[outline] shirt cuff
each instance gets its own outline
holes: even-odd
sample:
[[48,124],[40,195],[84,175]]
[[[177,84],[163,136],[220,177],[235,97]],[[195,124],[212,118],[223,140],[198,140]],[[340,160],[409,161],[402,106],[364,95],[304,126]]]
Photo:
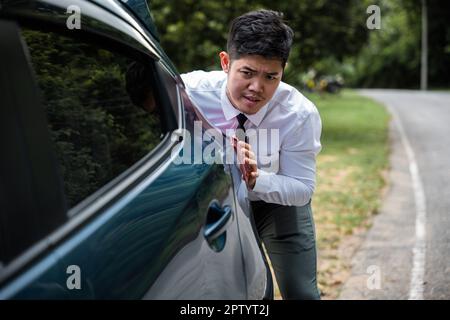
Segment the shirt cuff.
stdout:
[[251,191],[258,193],[263,192],[267,192],[267,191],[270,187],[270,176],[274,175],[274,173],[270,173],[260,169],[258,169],[258,176],[256,180],[254,188]]

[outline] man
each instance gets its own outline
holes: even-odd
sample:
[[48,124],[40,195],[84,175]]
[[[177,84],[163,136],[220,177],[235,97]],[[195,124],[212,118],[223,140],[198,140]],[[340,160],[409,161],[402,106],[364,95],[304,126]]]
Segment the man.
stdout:
[[[275,274],[283,299],[320,299],[316,278],[316,255],[315,230],[311,208],[311,199],[315,186],[315,159],[320,149],[321,120],[316,107],[294,88],[281,81],[292,43],[293,31],[283,22],[281,13],[267,10],[258,10],[240,16],[232,22],[228,38],[227,51],[219,53],[222,70],[209,72],[197,71],[182,75],[189,95],[211,122],[225,132],[229,128],[241,128],[247,131],[277,130],[278,143],[266,145],[238,141],[237,149],[243,152],[246,170],[242,170],[246,196],[250,200],[258,232],[266,248],[274,269]],[[266,169],[258,158],[258,154],[264,154],[260,149],[265,149],[268,159],[275,164]],[[252,152],[257,147],[259,152]]]

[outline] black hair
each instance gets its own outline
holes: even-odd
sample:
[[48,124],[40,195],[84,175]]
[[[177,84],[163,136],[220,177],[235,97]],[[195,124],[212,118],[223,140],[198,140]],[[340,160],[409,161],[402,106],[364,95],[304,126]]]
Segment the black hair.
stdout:
[[283,20],[283,14],[274,10],[263,10],[252,11],[238,17],[231,22],[230,28],[228,36],[227,50],[231,60],[238,59],[243,55],[259,55],[268,59],[276,59],[281,61],[283,68],[287,62],[292,44],[294,34],[292,30]]

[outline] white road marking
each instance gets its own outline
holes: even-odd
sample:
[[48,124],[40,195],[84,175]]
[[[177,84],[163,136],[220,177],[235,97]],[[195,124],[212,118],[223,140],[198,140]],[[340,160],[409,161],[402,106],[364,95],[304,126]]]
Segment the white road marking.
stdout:
[[390,108],[391,112],[399,130],[400,136],[406,152],[409,163],[409,170],[411,175],[414,193],[416,210],[415,233],[415,244],[413,250],[413,264],[411,274],[410,288],[409,295],[409,300],[423,300],[425,267],[426,255],[426,200],[422,182],[420,176],[414,153],[405,132],[399,117],[394,109]]

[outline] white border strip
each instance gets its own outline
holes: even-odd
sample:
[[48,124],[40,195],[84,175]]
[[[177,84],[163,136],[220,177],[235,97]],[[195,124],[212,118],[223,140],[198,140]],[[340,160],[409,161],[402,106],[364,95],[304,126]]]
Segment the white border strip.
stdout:
[[415,234],[415,244],[413,250],[413,262],[411,276],[409,296],[409,300],[423,300],[425,267],[426,255],[426,200],[422,182],[420,176],[414,153],[405,132],[401,122],[396,112],[391,106],[390,110],[396,124],[397,124],[403,145],[405,149],[409,163],[409,170],[411,175],[415,201],[416,209]]

